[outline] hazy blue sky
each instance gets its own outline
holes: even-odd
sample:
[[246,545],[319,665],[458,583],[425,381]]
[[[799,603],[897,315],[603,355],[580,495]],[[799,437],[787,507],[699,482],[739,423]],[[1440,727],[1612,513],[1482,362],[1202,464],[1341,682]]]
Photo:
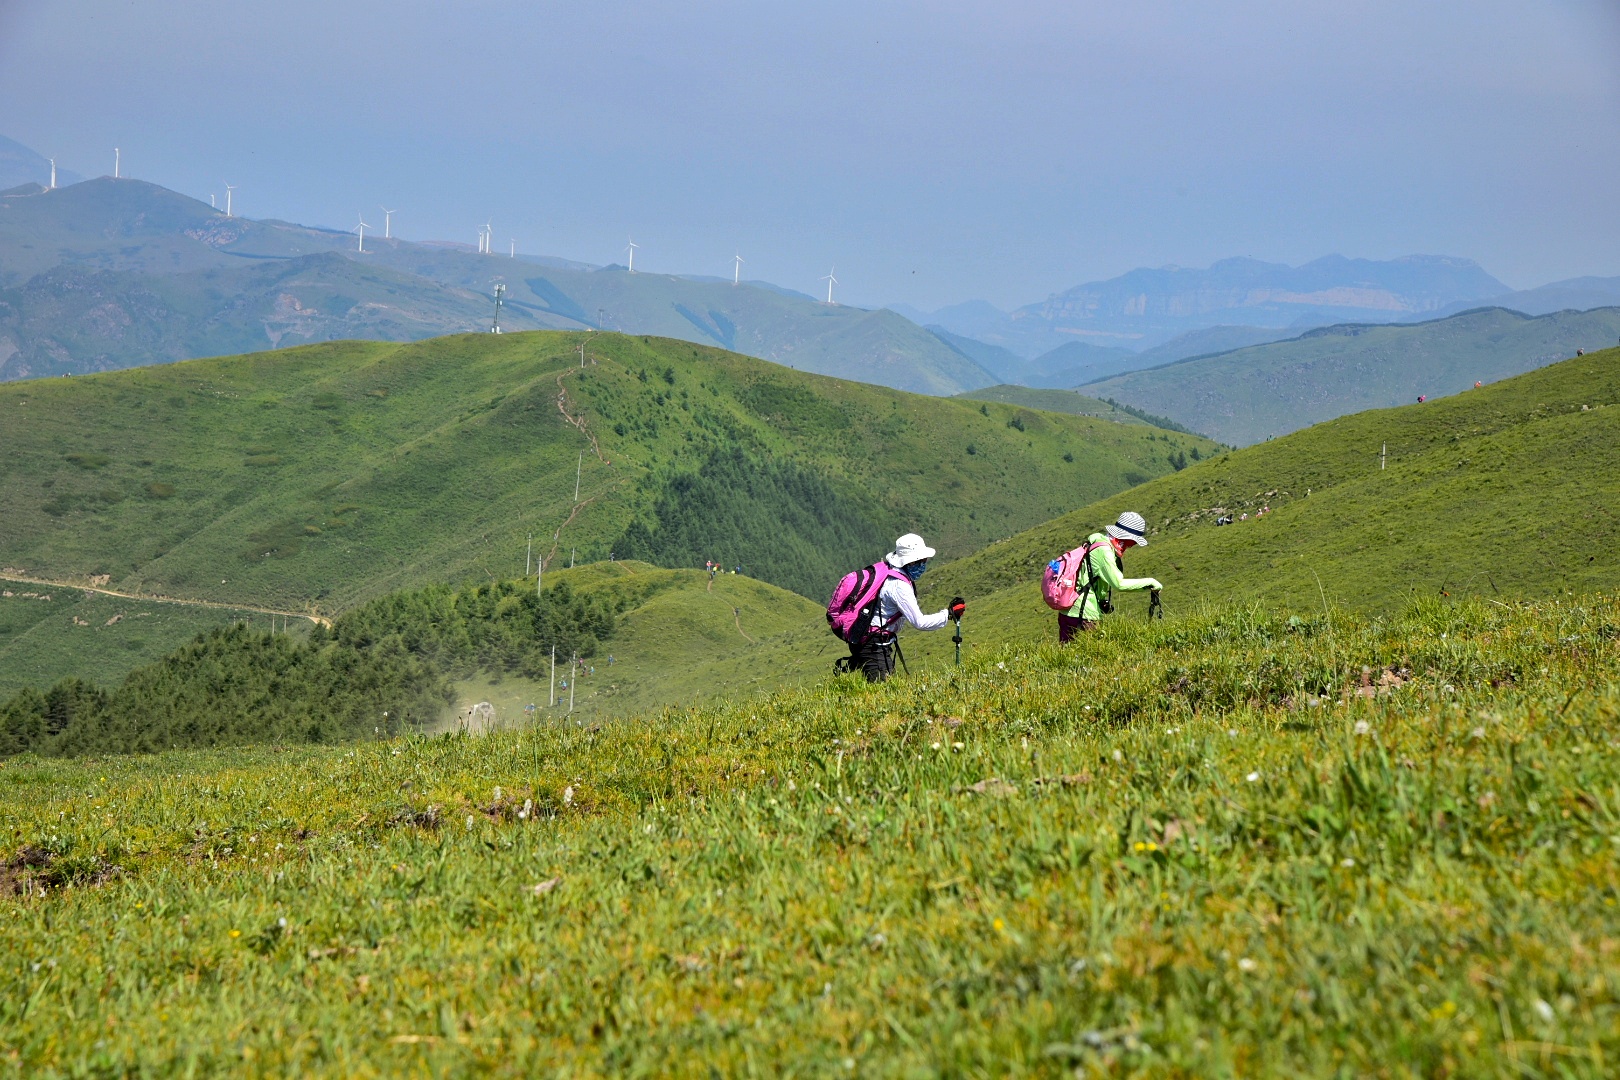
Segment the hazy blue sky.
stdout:
[[1201,265],[1236,254],[1297,263],[1331,252],[1378,258],[1413,253],[1468,255],[1516,288],[1579,274],[1620,274],[1620,4],[1613,0],[1491,0],[984,2],[566,2],[0,0],[0,131],[90,176],[111,172],[112,146],[122,147],[126,172],[203,198],[232,181],[243,213],[348,228],[386,202],[403,237],[472,240],[491,217],[498,248],[621,262],[627,234],[639,243],[638,269],[725,275],[739,250],[748,274],[810,291],[835,263],[843,300],[931,307],[978,296],[1008,307],[1140,265]]

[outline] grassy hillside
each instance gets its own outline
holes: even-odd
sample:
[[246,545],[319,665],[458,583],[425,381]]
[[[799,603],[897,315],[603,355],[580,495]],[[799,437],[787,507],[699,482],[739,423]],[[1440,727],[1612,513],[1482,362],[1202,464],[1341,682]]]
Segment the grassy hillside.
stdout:
[[1084,395],[1072,390],[1035,388],[1006,384],[963,393],[957,397],[970,400],[996,401],[1046,411],[1091,416],[1125,424],[1142,424],[1187,433],[1184,427],[1167,418],[1155,416],[1140,410]]
[[1620,898],[1614,855],[1619,605],[1611,598],[1579,603],[1426,605],[1395,620],[1276,618],[1241,612],[1110,629],[1070,649],[1000,650],[954,675],[868,688],[850,681],[727,707],[671,711],[600,729],[548,724],[494,735],[59,762],[22,758],[0,764],[0,1051],[21,1073],[544,1074],[1089,1075],[1604,1075],[1620,1051],[1620,999],[1612,971]]
[[1578,348],[1590,351],[1614,345],[1620,334],[1620,307],[1533,317],[1491,307],[1417,325],[1339,325],[1309,332],[1298,338],[1199,358],[1089,383],[1082,388],[1087,394],[1114,399],[1171,419],[1223,442],[1244,446],[1341,415],[1460,392],[1480,380],[1488,383],[1574,356]]
[[65,188],[0,199],[0,380],[78,373],[340,338],[410,340],[489,327],[493,284],[507,285],[504,324],[510,329],[593,328],[672,337],[756,355],[807,370],[928,393],[949,394],[998,381],[969,356],[894,313],[829,305],[775,286],[593,268],[559,259],[483,256],[461,246],[368,238],[366,253],[358,253],[352,233],[226,215],[192,198],[144,182],[103,178]]
[[[1398,610],[1414,596],[1479,595],[1501,600],[1620,587],[1620,549],[1616,529],[1620,493],[1620,350],[1610,349],[1438,401],[1347,416],[1274,441],[1225,454],[1061,517],[940,570],[932,587],[988,599],[975,608],[981,633],[1050,635],[1051,617],[1034,586],[1043,564],[1128,508],[1143,512],[1150,525],[1150,545],[1126,557],[1129,574],[1161,578],[1172,611],[1207,601],[1320,610],[1324,602],[1381,613]],[[1212,524],[1221,514],[1251,515],[1227,528]],[[1126,598],[1130,618],[1139,618],[1146,600]],[[1387,469],[1380,469],[1380,450],[1387,445]]]
[[698,566],[707,558],[819,599],[847,566],[876,557],[902,531],[921,530],[949,558],[1165,471],[1207,442],[1189,436],[1007,406],[927,398],[808,374],[686,343],[612,335],[539,333],[461,336],[408,345],[349,342],[107,374],[1,385],[0,563],[46,579],[78,581],[105,574],[117,590],[330,614],[384,593],[433,581],[489,580],[521,573],[529,534],[552,567],[620,555],[673,566]]

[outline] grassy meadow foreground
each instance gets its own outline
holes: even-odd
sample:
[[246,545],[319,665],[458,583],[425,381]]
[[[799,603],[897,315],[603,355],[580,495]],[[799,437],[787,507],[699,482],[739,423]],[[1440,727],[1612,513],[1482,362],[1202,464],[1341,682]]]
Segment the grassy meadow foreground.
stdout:
[[1151,624],[1118,620],[1073,648],[983,646],[966,666],[870,687],[847,678],[723,707],[671,711],[590,727],[544,725],[493,734],[58,760],[24,755],[1,763],[0,1061],[29,1076],[223,1071],[340,1075],[538,1074],[985,1075],[1111,1072],[1181,1075],[1610,1076],[1620,1055],[1620,689],[1620,600],[1423,602],[1394,617],[1268,615],[1234,608]]

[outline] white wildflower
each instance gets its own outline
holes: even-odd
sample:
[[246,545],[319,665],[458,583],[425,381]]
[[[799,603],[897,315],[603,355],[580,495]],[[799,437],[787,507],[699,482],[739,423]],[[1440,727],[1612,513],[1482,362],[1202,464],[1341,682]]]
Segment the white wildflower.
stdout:
[[571,805],[574,798],[574,788],[570,785],[564,788],[563,799],[564,805]]
[[1555,1015],[1554,1009],[1547,1001],[1538,998],[1534,1004],[1536,1011],[1543,1021],[1550,1022],[1554,1019]]
[[1239,969],[1245,972],[1252,972],[1256,970],[1258,965],[1254,960],[1248,957],[1239,958],[1237,965]]
[[1355,860],[1350,857],[1346,857],[1341,860],[1340,866],[1346,868],[1351,868],[1355,866]]
[[1251,783],[1259,781],[1260,777],[1260,773],[1257,771],[1253,771],[1246,775],[1246,781]]
[[1115,762],[1122,762],[1124,759],[1124,755],[1122,751],[1116,748],[1112,753],[1112,757]]
[[1354,733],[1359,736],[1367,735],[1371,730],[1369,722],[1365,720],[1358,720],[1354,726]]

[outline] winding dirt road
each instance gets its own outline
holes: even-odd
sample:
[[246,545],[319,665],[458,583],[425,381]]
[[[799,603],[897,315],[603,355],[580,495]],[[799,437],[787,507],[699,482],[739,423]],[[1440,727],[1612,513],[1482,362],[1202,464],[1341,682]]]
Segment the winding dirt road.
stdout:
[[186,599],[157,595],[130,593],[73,582],[4,573],[0,573],[0,581],[46,586],[66,590],[72,590],[143,602],[163,603],[230,611],[244,611],[262,614],[304,619],[321,626],[330,627],[332,622],[324,617],[305,612],[287,611],[245,604]]

